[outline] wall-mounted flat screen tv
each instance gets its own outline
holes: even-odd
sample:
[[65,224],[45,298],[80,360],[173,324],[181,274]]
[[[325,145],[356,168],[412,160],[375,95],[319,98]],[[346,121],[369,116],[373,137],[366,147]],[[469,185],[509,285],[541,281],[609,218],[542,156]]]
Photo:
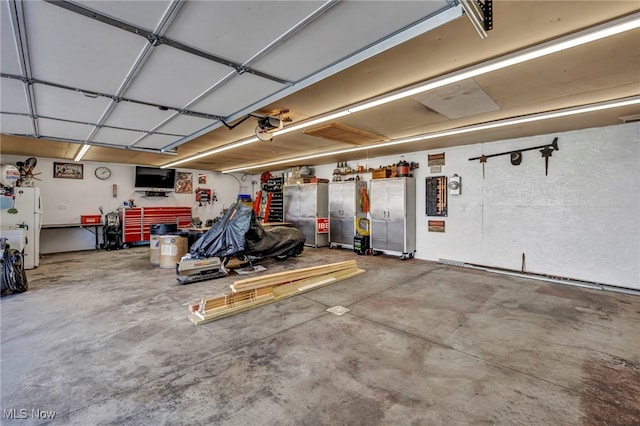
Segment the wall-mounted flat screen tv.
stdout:
[[136,166],[135,175],[135,187],[138,188],[174,189],[175,181],[175,169],[163,168],[158,168],[142,166]]

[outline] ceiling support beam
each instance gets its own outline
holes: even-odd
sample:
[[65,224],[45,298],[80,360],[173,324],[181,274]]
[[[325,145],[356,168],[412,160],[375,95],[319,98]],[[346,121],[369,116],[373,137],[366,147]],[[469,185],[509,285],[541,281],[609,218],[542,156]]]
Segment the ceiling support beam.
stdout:
[[119,102],[128,102],[160,109],[163,110],[173,110],[177,113],[213,120],[218,120],[225,117],[223,117],[216,115],[194,111],[178,108],[178,107],[162,105],[133,99],[124,97],[118,97],[117,95],[104,93],[65,85],[43,80],[32,78],[27,78],[12,74],[0,73],[0,78],[5,78],[19,80],[29,85],[38,84],[61,89],[77,92],[87,97],[98,97],[107,98]]
[[19,58],[19,64],[22,74],[21,79],[24,84],[24,89],[30,116],[33,134],[38,138],[39,130],[37,120],[34,118],[37,114],[35,100],[35,96],[30,80],[32,75],[26,31],[26,25],[24,17],[24,13],[22,7],[22,2],[11,0],[8,5],[10,10],[12,27],[16,44],[16,48]]
[[[41,115],[35,116],[25,113],[18,113],[12,112],[0,111],[0,113],[8,115],[28,117],[34,119],[44,119],[63,122],[77,124],[92,126],[97,126],[97,123],[87,122],[46,116]],[[102,124],[101,127],[106,128],[121,130],[147,133],[160,135],[167,136],[178,137],[182,137],[185,135],[179,134],[160,132],[151,132],[146,130],[106,125]],[[29,136],[37,138],[40,136],[33,134]]]

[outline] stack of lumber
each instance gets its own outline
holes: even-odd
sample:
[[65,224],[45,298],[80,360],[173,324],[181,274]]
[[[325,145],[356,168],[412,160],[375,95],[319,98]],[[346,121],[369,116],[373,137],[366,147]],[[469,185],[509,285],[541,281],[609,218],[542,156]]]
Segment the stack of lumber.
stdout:
[[235,281],[231,286],[231,292],[211,297],[203,298],[189,305],[190,314],[189,319],[196,325],[215,320],[282,299],[350,278],[365,272],[366,271],[358,268],[355,260],[341,262],[287,271]]

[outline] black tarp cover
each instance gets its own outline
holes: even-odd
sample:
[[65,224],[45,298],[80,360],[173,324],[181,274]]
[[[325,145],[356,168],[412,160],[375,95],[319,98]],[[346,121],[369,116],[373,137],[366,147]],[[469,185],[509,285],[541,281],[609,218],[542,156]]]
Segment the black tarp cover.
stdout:
[[191,255],[201,257],[219,257],[245,255],[257,257],[263,257],[298,254],[303,251],[304,235],[296,228],[290,227],[272,226],[265,228],[257,221],[254,211],[248,206],[239,202],[232,205],[222,218],[208,231],[193,244],[190,249]]

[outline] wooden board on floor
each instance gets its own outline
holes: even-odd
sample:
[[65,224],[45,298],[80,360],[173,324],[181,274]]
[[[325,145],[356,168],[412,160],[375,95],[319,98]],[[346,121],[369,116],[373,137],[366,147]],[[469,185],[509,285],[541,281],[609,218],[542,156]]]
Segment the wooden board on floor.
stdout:
[[318,276],[351,268],[357,268],[356,261],[347,261],[332,264],[294,270],[281,272],[258,277],[235,281],[231,286],[231,290],[235,292],[271,285],[278,285],[316,276]]
[[254,277],[235,281],[234,284],[238,284],[240,285],[250,283],[261,280],[265,278],[285,277],[294,273],[313,273],[314,271],[323,270],[330,271],[335,268],[339,268],[341,266],[346,266],[353,267],[357,266],[356,260],[350,260],[346,261],[309,267],[269,274],[270,275],[259,277]]
[[196,313],[191,313],[188,318],[193,324],[198,325],[219,319],[242,312],[277,301],[300,294],[341,281],[364,273],[367,271],[355,267],[324,275],[313,277],[274,287],[273,292],[274,297],[255,301],[226,310],[222,310],[204,314]]

